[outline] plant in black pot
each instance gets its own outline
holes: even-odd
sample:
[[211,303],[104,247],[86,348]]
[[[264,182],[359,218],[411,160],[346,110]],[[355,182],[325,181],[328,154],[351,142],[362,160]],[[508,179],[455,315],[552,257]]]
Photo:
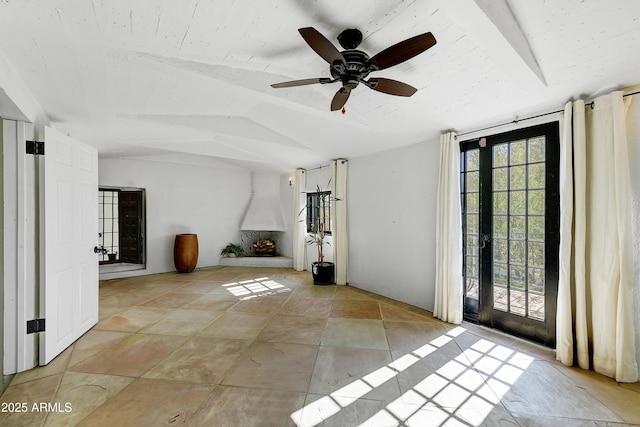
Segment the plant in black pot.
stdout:
[[308,212],[307,219],[310,223],[310,232],[306,243],[310,246],[316,246],[317,250],[317,262],[312,262],[312,271],[314,284],[321,285],[328,285],[334,283],[335,268],[334,263],[330,262],[324,260],[324,245],[330,245],[330,242],[326,241],[327,231],[325,225],[325,221],[328,217],[330,209],[331,197],[330,192],[322,191],[318,185],[317,190],[313,196],[313,200],[306,208]]

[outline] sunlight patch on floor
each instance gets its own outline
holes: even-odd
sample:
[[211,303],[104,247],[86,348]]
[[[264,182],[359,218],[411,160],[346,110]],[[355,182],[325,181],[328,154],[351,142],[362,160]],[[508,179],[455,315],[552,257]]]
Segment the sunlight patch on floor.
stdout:
[[291,292],[291,289],[267,277],[262,277],[260,278],[228,283],[221,286],[228,290],[227,291],[243,300],[248,300],[257,297],[273,295],[283,293]]
[[[448,362],[363,423],[360,426],[425,426],[480,426],[493,409],[532,362],[534,358],[481,338],[454,359]],[[467,330],[457,327],[398,359],[314,402],[293,413],[290,417],[298,427],[313,427],[321,423],[418,362],[436,351]]]

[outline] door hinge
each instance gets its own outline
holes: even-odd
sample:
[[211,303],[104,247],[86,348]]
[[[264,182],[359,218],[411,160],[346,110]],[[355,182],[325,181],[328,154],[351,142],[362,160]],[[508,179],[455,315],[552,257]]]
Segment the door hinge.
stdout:
[[26,153],[28,154],[39,155],[43,155],[45,154],[44,147],[44,141],[26,141]]
[[40,332],[44,332],[45,330],[45,319],[33,319],[35,320],[31,320],[27,321],[27,334],[37,333]]

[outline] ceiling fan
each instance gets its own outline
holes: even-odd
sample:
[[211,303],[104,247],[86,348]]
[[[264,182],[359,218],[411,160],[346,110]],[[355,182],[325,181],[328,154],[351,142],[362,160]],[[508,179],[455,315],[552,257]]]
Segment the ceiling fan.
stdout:
[[362,33],[356,29],[346,29],[338,37],[339,44],[346,50],[341,52],[325,37],[313,27],[306,27],[298,30],[301,35],[310,47],[330,65],[331,78],[315,78],[291,81],[274,84],[270,85],[275,88],[281,88],[315,84],[327,84],[341,81],[342,86],[335,94],[331,103],[331,111],[341,110],[347,101],[352,90],[361,83],[374,90],[388,94],[408,97],[413,95],[417,89],[405,83],[390,79],[373,77],[366,80],[370,73],[388,68],[408,60],[425,51],[436,44],[435,37],[429,32],[412,37],[389,47],[371,57],[364,52],[356,49],[362,40]]

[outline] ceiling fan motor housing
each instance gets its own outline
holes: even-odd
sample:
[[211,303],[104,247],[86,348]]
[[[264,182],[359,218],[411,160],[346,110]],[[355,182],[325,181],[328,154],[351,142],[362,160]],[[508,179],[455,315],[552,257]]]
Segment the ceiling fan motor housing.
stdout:
[[346,66],[341,63],[335,63],[330,67],[330,71],[333,78],[341,80],[344,87],[351,89],[355,88],[361,80],[366,78],[369,74],[371,70],[366,67],[366,64],[370,57],[364,52],[353,49],[349,49],[341,52],[346,62]]

